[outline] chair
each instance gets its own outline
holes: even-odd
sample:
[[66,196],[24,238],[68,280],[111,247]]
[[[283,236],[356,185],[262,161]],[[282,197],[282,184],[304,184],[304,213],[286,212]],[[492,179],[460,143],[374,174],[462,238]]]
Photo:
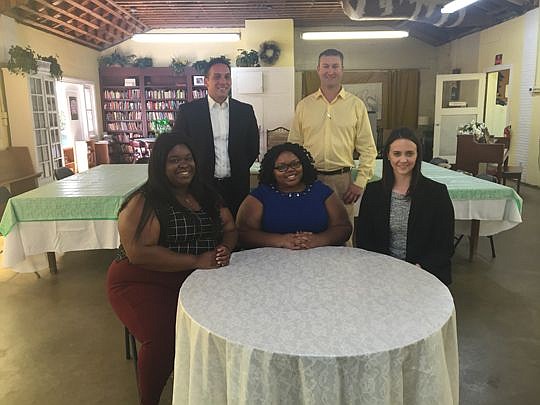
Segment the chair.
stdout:
[[72,170],[66,167],[60,167],[54,170],[54,177],[56,180],[60,180],[73,175],[75,174]]
[[504,145],[500,143],[479,143],[474,140],[473,135],[457,135],[457,144],[455,169],[469,173],[475,176],[478,175],[480,163],[495,163],[495,176],[498,180],[500,182],[502,178],[502,170],[504,158]]
[[137,383],[138,387],[138,357],[136,341],[134,337],[126,326],[124,326],[125,355],[127,361],[133,358],[134,362],[134,366]]
[[[505,154],[501,174],[502,180],[502,184],[506,186],[506,180],[510,179],[516,181],[516,190],[519,195],[520,190],[520,186],[522,174],[522,170],[523,170],[521,166],[508,166],[509,155],[508,157],[511,140],[510,130],[508,126],[504,131],[505,137],[495,137],[495,143],[499,143],[503,144],[505,149]],[[495,175],[497,168],[492,165],[488,165],[486,169],[486,173],[493,175]]]
[[277,145],[287,142],[288,137],[289,133],[289,129],[282,127],[278,127],[273,129],[266,131],[267,135],[267,150],[268,150]]
[[150,155],[150,149],[145,141],[139,140],[131,140],[130,144],[133,150],[134,162],[135,163],[140,159],[148,159]]
[[0,219],[1,219],[9,199],[12,196],[10,191],[9,191],[7,187],[1,186],[0,187]]
[[[11,196],[12,196],[10,192],[6,187],[2,186],[0,186],[0,221],[2,217],[8,201]],[[0,250],[0,253],[3,253],[3,250]]]

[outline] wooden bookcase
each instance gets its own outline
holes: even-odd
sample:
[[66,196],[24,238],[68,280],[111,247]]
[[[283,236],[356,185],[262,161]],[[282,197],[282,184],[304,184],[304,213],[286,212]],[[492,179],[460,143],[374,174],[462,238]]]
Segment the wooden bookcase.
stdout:
[[112,141],[109,145],[110,163],[132,163],[135,159],[134,152],[131,141],[141,138],[152,137],[156,135],[151,120],[160,119],[168,119],[172,126],[175,114],[181,104],[206,95],[206,90],[204,86],[193,86],[193,76],[198,75],[193,68],[187,68],[181,76],[168,67],[138,68],[107,67],[100,69],[100,81],[103,116],[103,130],[111,135]]

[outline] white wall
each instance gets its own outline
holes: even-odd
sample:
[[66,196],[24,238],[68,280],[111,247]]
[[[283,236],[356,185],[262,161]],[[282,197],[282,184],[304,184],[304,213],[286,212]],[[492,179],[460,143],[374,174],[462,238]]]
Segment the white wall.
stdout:
[[[301,39],[301,33],[307,31],[334,30],[342,30],[342,27],[316,27],[312,28],[295,28],[295,67],[297,71],[315,70],[320,52],[328,48],[336,48],[344,53],[344,66],[346,70],[380,70],[403,69],[420,69],[420,85],[419,114],[433,118],[435,98],[435,75],[437,74],[439,53],[438,49],[414,38],[379,40],[366,40],[358,41],[350,40],[328,41],[306,41]],[[442,73],[451,73],[448,71],[438,71]]]
[[511,70],[508,90],[509,120],[512,127],[512,138],[510,152],[510,164],[515,165],[522,163],[524,167],[524,182],[540,186],[540,95],[533,95],[529,92],[529,88],[533,87],[537,73],[540,69],[540,63],[537,52],[540,47],[539,29],[540,25],[540,13],[538,7],[521,16],[452,42],[440,48],[438,60],[439,69],[461,68],[462,73],[475,72],[483,72],[494,67],[495,55],[503,54],[502,64],[510,66]]

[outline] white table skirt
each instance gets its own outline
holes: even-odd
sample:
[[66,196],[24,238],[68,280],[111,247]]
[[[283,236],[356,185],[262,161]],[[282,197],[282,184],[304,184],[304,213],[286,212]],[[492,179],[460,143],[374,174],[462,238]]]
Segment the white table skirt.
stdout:
[[328,247],[302,251],[266,248],[234,253],[229,267],[223,269],[195,271],[184,283],[179,296],[176,331],[176,350],[173,390],[173,404],[233,404],[237,405],[270,404],[446,405],[458,403],[458,365],[455,315],[452,297],[446,287],[428,273],[403,261],[359,249]]
[[32,272],[46,269],[48,265],[45,252],[52,252],[61,253],[72,251],[98,249],[114,249],[118,247],[120,242],[116,220],[75,220],[71,221],[55,221],[21,222],[15,225],[9,234],[5,237],[2,267],[9,267],[18,272]]

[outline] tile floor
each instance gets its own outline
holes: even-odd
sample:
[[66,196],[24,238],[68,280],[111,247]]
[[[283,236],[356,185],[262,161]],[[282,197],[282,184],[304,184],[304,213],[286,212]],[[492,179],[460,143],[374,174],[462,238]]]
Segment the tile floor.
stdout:
[[[106,270],[115,252],[111,251],[70,252],[59,259],[59,274],[53,277],[44,269],[39,280],[34,274],[18,274],[8,270],[0,270],[0,390],[0,405],[66,405],[81,404],[120,405],[138,403],[133,363],[124,359],[123,328],[109,307],[104,288]],[[524,202],[523,225],[495,236],[497,259],[491,259],[488,238],[481,238],[478,258],[472,263],[467,262],[467,240],[462,241],[454,258],[454,282],[451,288],[456,304],[460,358],[460,405],[537,405],[540,401],[540,189],[522,186]],[[164,393],[161,404],[171,403],[170,383]]]

